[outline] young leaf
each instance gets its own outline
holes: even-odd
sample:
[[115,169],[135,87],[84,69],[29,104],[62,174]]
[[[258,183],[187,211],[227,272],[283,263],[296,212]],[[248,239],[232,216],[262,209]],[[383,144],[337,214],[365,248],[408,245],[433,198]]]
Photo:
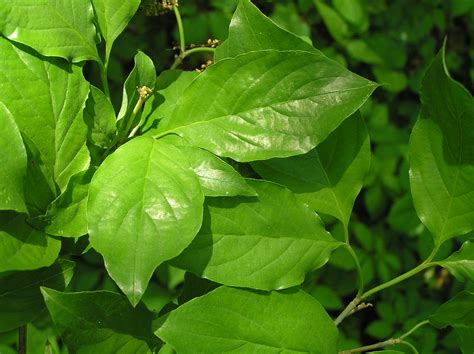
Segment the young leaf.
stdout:
[[184,91],[199,74],[195,71],[165,70],[157,77],[155,88],[155,94],[149,98],[142,114],[146,117],[142,129],[142,131],[152,135],[156,132],[157,124],[165,117],[170,117]]
[[135,64],[133,69],[130,73],[125,82],[123,90],[123,95],[121,107],[117,119],[118,121],[122,120],[130,115],[134,108],[138,100],[139,96],[137,89],[138,88],[145,86],[153,90],[155,86],[156,78],[156,71],[152,60],[147,55],[140,51],[134,56],[134,62]]
[[107,62],[113,45],[115,40],[125,28],[137,10],[141,0],[129,0],[125,1],[121,0],[92,0],[92,2],[99,27],[99,29],[106,43],[106,53],[105,57]]
[[437,264],[447,269],[454,276],[461,281],[474,281],[474,245],[473,241],[469,240],[469,241],[464,242],[460,250],[457,251],[447,258],[441,261],[435,262]]
[[471,185],[474,178],[474,112],[474,102],[471,94],[457,82],[450,77],[446,67],[443,48],[437,56],[425,75],[422,85],[421,92],[422,107],[417,121],[413,129],[410,141],[410,181],[415,208],[421,220],[433,235],[435,244],[439,245],[449,238],[466,233],[474,229],[474,190]]
[[0,36],[0,60],[2,67],[0,74],[0,96],[7,108],[13,116],[22,134],[32,141],[39,151],[43,162],[59,187],[63,191],[71,176],[86,169],[89,165],[90,157],[86,144],[87,136],[87,126],[83,119],[82,113],[89,90],[89,85],[83,76],[80,67],[73,65],[69,65],[58,59],[47,60],[39,57],[35,53],[27,52],[27,48],[20,49],[4,38]]
[[163,120],[159,128],[161,136],[174,131],[194,145],[204,148],[218,155],[232,158],[238,161],[248,161],[290,156],[305,153],[320,143],[345,119],[357,110],[376,88],[376,84],[354,74],[318,53],[267,50],[247,53],[231,59],[222,60],[211,66],[194,80],[182,95],[172,116]]
[[0,153],[0,210],[12,210],[20,212],[27,212],[25,203],[24,186],[26,178],[27,160],[26,150],[19,130],[11,114],[5,106],[0,101]]
[[0,0],[0,33],[12,41],[28,45],[44,56],[57,56],[73,62],[78,62],[86,60],[100,60],[95,43],[96,30],[94,24],[94,12],[90,0],[56,0]]
[[429,320],[432,325],[438,328],[443,328],[447,326],[460,327],[473,327],[474,321],[474,293],[466,291],[462,291],[445,303],[440,306],[432,316],[430,316]]
[[46,305],[56,327],[59,331],[70,352],[77,353],[99,354],[104,353],[152,353],[152,350],[159,346],[159,342],[153,335],[151,328],[153,314],[146,309],[143,305],[133,308],[124,296],[107,291],[64,293],[43,287],[41,289]]
[[2,241],[0,244],[0,272],[15,270],[31,270],[51,265],[57,257],[61,246],[61,242],[45,234],[30,227],[25,221],[26,217],[24,214],[16,214],[12,212],[4,212],[0,214],[0,238]]
[[175,348],[177,352],[188,352],[217,353],[230,352],[253,353],[278,353],[287,352],[336,353],[338,333],[333,321],[319,303],[311,296],[300,290],[282,293],[278,292],[267,293],[223,287],[219,288],[201,297],[191,300],[157,321],[156,335]]
[[323,20],[326,27],[331,35],[336,41],[344,43],[348,39],[352,36],[352,32],[349,27],[347,23],[341,15],[337,11],[320,0],[313,0],[317,9]]
[[252,51],[271,49],[282,50],[299,50],[319,53],[319,51],[303,40],[299,37],[283,29],[265,15],[254,5],[248,0],[241,0],[239,3],[230,23],[228,39],[221,45],[216,48],[215,55],[215,61],[217,61]]
[[338,219],[347,227],[355,199],[362,188],[363,182],[370,166],[370,142],[364,122],[358,112],[346,120],[319,145],[307,154],[284,159],[276,159],[253,162],[252,167],[264,178],[284,185],[294,192],[298,199],[307,204],[315,211],[334,216]]
[[74,266],[74,262],[66,260],[59,260],[54,264],[47,268],[43,268],[32,271],[14,272],[8,275],[0,276],[0,314],[0,332],[5,332],[19,327],[32,321],[40,315],[45,308],[44,300],[40,292],[40,286],[45,286],[56,289],[64,290],[72,278]]
[[110,100],[101,90],[91,85],[89,95],[86,104],[86,108],[84,111],[84,119],[89,128],[89,141],[94,145],[106,149],[112,144],[116,134],[116,119],[114,109]]
[[221,284],[265,290],[281,289],[297,285],[303,281],[306,272],[321,267],[327,262],[332,251],[342,245],[327,232],[318,216],[306,205],[297,201],[296,197],[287,189],[267,181],[249,180],[248,184],[257,191],[259,197],[239,197],[213,198],[206,201],[203,225],[198,235],[191,245],[178,257],[172,261],[174,265]]
[[33,221],[49,235],[65,237],[79,237],[87,234],[88,230],[86,211],[87,205],[87,198],[91,179],[94,173],[94,168],[75,175],[71,178],[65,191],[49,205],[48,209],[45,216]]
[[139,137],[122,146],[105,160],[92,179],[89,192],[87,213],[91,245],[104,256],[105,264],[110,275],[129,298],[132,304],[136,305],[145,291],[150,278],[157,266],[167,260],[177,256],[193,239],[201,226],[203,197],[199,181],[182,152],[174,146],[148,137]]

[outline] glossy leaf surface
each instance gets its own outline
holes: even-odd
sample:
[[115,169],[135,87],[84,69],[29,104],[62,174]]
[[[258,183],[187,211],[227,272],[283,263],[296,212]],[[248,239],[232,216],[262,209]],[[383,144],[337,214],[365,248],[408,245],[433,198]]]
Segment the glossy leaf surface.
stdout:
[[269,290],[286,288],[300,284],[303,280],[306,272],[321,267],[327,262],[332,251],[342,245],[327,232],[318,216],[306,205],[300,203],[292,193],[285,188],[269,182],[248,180],[249,185],[257,191],[258,197],[211,198],[206,201],[203,225],[198,235],[193,242],[177,259],[173,260],[173,264],[208,279],[227,285]]
[[474,293],[467,291],[462,291],[438,308],[432,316],[430,316],[429,320],[432,325],[438,328],[443,328],[447,326],[462,327],[473,327],[474,321]]
[[243,54],[231,59],[222,60],[206,69],[199,77],[195,79],[182,95],[171,117],[162,121],[160,130],[162,135],[173,131],[185,138],[192,144],[206,149],[218,155],[232,158],[238,161],[248,161],[290,156],[305,153],[321,142],[345,119],[357,110],[370,95],[377,85],[354,74],[318,53],[267,50]]
[[40,316],[45,307],[44,301],[40,291],[40,286],[45,286],[56,289],[63,290],[69,283],[73,274],[74,262],[63,260],[59,260],[50,267],[32,271],[14,272],[8,275],[0,276],[0,314],[0,332],[5,332],[19,327],[31,321]]
[[24,189],[27,165],[27,155],[20,132],[11,114],[4,105],[0,101],[0,152],[0,210],[12,210],[20,212],[26,212]]
[[193,239],[201,226],[203,197],[199,181],[185,157],[175,146],[147,137],[139,137],[124,145],[106,159],[94,175],[90,187],[87,212],[90,240],[93,247],[103,255],[108,272],[135,306],[145,291],[149,280],[153,272],[161,263],[178,255]]
[[106,58],[109,58],[112,47],[115,40],[125,28],[137,10],[141,0],[129,0],[125,1],[121,0],[92,0],[100,32],[106,43]]
[[153,348],[158,345],[158,341],[154,338],[151,329],[152,314],[142,305],[134,309],[123,295],[105,291],[90,292],[64,293],[48,288],[42,288],[43,296],[56,328],[62,333],[62,338],[71,352],[81,354],[126,353],[151,353]]
[[274,292],[270,293],[257,292],[232,288],[221,287],[205,295],[190,301],[168,314],[158,325],[155,334],[167,343],[171,344],[179,353],[214,352],[255,353],[280,353],[284,352],[303,353],[336,353],[338,332],[334,323],[319,303],[312,297],[301,290],[285,293]]
[[21,49],[4,38],[0,38],[0,60],[2,67],[0,74],[0,95],[7,108],[13,116],[22,134],[32,141],[40,153],[43,162],[61,190],[65,188],[70,177],[75,174],[87,168],[90,160],[89,153],[86,146],[87,132],[87,126],[83,119],[82,113],[90,86],[84,78],[80,67],[73,65],[69,65],[58,59],[44,60],[32,53]]
[[95,40],[94,11],[90,0],[0,0],[0,33],[11,40],[30,46],[41,54],[47,56],[56,56],[75,62],[86,60],[99,60]]
[[460,249],[447,258],[441,261],[435,262],[437,264],[447,269],[454,276],[461,281],[474,281],[474,245],[473,241],[465,241]]
[[263,14],[259,9],[248,0],[241,0],[239,3],[231,21],[228,39],[222,44],[217,47],[215,53],[215,61],[235,56],[252,51],[271,49],[284,50],[299,50],[311,52],[320,52],[309,44],[294,34],[285,30]]
[[264,178],[284,185],[294,192],[298,199],[307,204],[316,211],[336,217],[347,227],[355,199],[362,188],[363,182],[370,166],[370,142],[364,122],[359,113],[345,120],[325,141],[306,154],[285,159],[276,159],[253,162],[252,167]]
[[474,143],[474,102],[470,93],[463,87],[449,76],[445,63],[443,49],[437,56],[425,75],[422,85],[421,92],[422,107],[419,117],[413,129],[410,141],[410,181],[415,208],[421,220],[433,235],[435,244],[439,245],[449,238],[466,233],[474,229]]
[[15,270],[31,270],[51,265],[57,257],[61,246],[61,242],[41,232],[34,229],[26,223],[26,215],[22,214],[16,214],[12,212],[2,212],[0,216],[0,272]]

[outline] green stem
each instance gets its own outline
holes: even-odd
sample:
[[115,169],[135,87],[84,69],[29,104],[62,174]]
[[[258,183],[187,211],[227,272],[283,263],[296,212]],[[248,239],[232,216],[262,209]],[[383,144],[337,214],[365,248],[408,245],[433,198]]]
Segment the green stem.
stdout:
[[421,327],[425,325],[429,324],[429,320],[425,320],[417,324],[411,329],[399,337],[399,338],[403,340],[405,338],[409,336],[414,332],[420,328]]
[[110,98],[110,91],[107,77],[108,63],[106,60],[105,62],[101,62],[99,65],[100,70],[100,74],[103,88],[105,95]]
[[397,344],[400,344],[402,341],[399,339],[394,339],[392,338],[385,341],[376,343],[369,345],[361,347],[351,349],[344,351],[339,352],[339,354],[346,354],[357,353],[378,349]]
[[183,61],[186,57],[194,53],[203,52],[214,53],[215,49],[216,48],[208,47],[196,47],[185,51],[178,56],[175,60],[170,69],[176,69]]
[[415,346],[413,346],[410,342],[402,340],[401,339],[400,344],[404,344],[404,345],[409,347],[413,352],[415,354],[419,354],[419,353]]
[[345,243],[346,248],[349,253],[353,259],[356,269],[358,276],[358,291],[356,296],[357,298],[361,297],[361,296],[363,292],[364,283],[362,271],[360,263],[358,258],[355,252],[351,246],[347,243]]
[[184,29],[181,16],[179,11],[178,6],[174,6],[173,9],[176,19],[178,28],[179,36],[180,49],[180,53],[184,53],[185,51],[185,40]]
[[18,332],[18,354],[26,354],[27,352],[27,325],[22,325],[24,326],[19,327]]

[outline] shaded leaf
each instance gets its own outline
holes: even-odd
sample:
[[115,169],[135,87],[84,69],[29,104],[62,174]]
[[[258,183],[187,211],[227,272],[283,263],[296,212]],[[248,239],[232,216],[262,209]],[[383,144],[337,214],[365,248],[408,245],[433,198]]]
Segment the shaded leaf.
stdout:
[[299,50],[319,53],[319,51],[297,36],[278,26],[277,24],[260,12],[258,8],[248,0],[241,0],[238,5],[230,24],[228,39],[221,45],[216,48],[215,55],[215,61],[217,61],[253,51],[272,49],[283,50]]
[[306,272],[321,267],[327,262],[332,251],[342,245],[327,232],[318,216],[307,206],[297,201],[294,195],[287,189],[266,181],[248,180],[249,185],[257,191],[259,197],[232,197],[207,199],[203,225],[193,243],[178,257],[172,261],[173,264],[210,280],[227,285],[266,290],[286,288],[300,284],[303,280]]
[[61,242],[29,226],[25,221],[26,217],[24,214],[18,214],[11,212],[0,213],[0,272],[15,270],[31,270],[51,265],[57,257],[61,246]]
[[317,147],[306,154],[285,159],[276,159],[253,162],[252,167],[264,178],[284,185],[294,192],[298,199],[307,204],[316,211],[336,217],[347,227],[354,202],[361,189],[370,166],[370,142],[364,122],[359,113],[346,120]]
[[188,140],[192,144],[206,149],[218,155],[232,158],[238,161],[248,161],[290,156],[305,153],[321,142],[345,119],[357,110],[376,88],[376,84],[354,74],[318,53],[267,50],[243,54],[231,59],[222,60],[211,66],[190,84],[181,97],[171,117],[163,119],[159,127],[162,136],[172,131]]
[[69,65],[58,59],[47,60],[39,57],[25,48],[21,49],[0,36],[0,60],[2,67],[0,74],[0,95],[4,103],[13,116],[22,134],[32,141],[40,153],[43,162],[60,189],[64,190],[71,176],[87,168],[89,164],[90,158],[86,145],[87,135],[87,126],[84,121],[82,113],[89,90],[89,85],[83,76],[80,67],[73,65]]
[[87,212],[90,240],[91,244],[104,258],[107,271],[130,300],[132,304],[136,305],[145,291],[150,278],[157,266],[167,260],[177,256],[193,239],[201,225],[203,196],[199,182],[185,157],[175,146],[147,137],[139,137],[122,146],[105,160],[94,175],[90,187]]
[[474,321],[474,293],[466,291],[462,291],[445,303],[441,305],[429,319],[430,323],[437,328],[443,328],[447,326],[460,327],[473,327]]
[[60,57],[75,62],[86,60],[100,61],[95,42],[96,30],[94,24],[94,12],[90,0],[0,0],[0,33],[11,40],[17,42],[28,45],[43,55]]
[[69,283],[73,274],[74,262],[60,259],[50,267],[32,271],[14,272],[0,277],[0,311],[2,315],[0,318],[0,332],[12,330],[32,321],[40,315],[45,308],[44,301],[40,291],[40,286],[46,286],[51,288],[63,290]]
[[452,237],[464,234],[474,229],[474,191],[472,184],[474,177],[474,103],[471,94],[463,87],[449,76],[445,64],[443,48],[437,56],[425,75],[422,85],[421,92],[422,107],[417,121],[413,129],[410,141],[410,182],[415,208],[421,220],[432,234],[436,245],[440,244]]
[[41,290],[49,312],[56,327],[60,332],[62,338],[72,353],[94,354],[113,353],[151,353],[154,348],[159,346],[158,341],[151,331],[151,324],[153,316],[145,307],[141,305],[134,309],[123,295],[105,291],[65,293],[43,287]]
[[352,32],[347,23],[341,15],[333,8],[329,6],[320,0],[313,0],[316,6],[317,10],[321,16],[326,27],[331,35],[336,41],[344,43],[348,39],[352,36]]
[[461,281],[474,281],[474,242],[470,240],[463,243],[461,249],[454,253],[450,256],[442,261],[433,262],[447,269],[454,276]]
[[1,168],[0,173],[0,210],[12,210],[20,212],[27,212],[24,193],[24,185],[26,177],[27,161],[27,156],[20,132],[11,114],[5,106],[0,101],[0,134],[1,138],[0,143],[0,164]]
[[313,298],[301,290],[284,293],[275,292],[265,293],[224,287],[220,287],[204,296],[191,300],[157,321],[155,334],[167,343],[172,345],[179,353],[206,352],[274,353],[289,352],[336,353],[338,332],[334,323],[320,304]]

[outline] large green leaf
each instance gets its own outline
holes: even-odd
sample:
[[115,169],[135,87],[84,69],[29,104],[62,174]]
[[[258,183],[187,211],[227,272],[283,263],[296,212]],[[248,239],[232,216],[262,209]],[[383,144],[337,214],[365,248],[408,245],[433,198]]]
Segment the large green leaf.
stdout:
[[87,207],[87,198],[91,179],[94,173],[94,168],[75,175],[71,178],[65,191],[50,204],[45,215],[34,221],[38,223],[37,226],[42,228],[49,235],[65,237],[79,237],[87,234],[88,230],[86,211]]
[[86,60],[100,60],[95,43],[96,30],[94,24],[94,13],[92,5],[89,0],[0,0],[0,33],[11,40],[30,46],[43,55],[60,57],[75,62]]
[[235,56],[252,51],[269,49],[286,50],[299,50],[313,52],[320,52],[296,35],[287,31],[279,26],[274,22],[259,11],[259,9],[248,0],[241,0],[238,5],[230,24],[228,38],[222,45],[218,46],[215,52],[215,61]]
[[45,60],[32,53],[19,48],[4,38],[0,36],[0,61],[2,65],[0,72],[0,96],[7,108],[12,114],[21,132],[32,141],[41,154],[42,160],[62,191],[65,188],[71,176],[87,168],[90,160],[89,154],[86,146],[87,132],[87,126],[83,119],[82,113],[89,90],[89,85],[83,76],[80,67],[73,65],[69,65],[58,59]]
[[4,105],[0,101],[0,152],[0,210],[14,210],[20,212],[27,212],[25,203],[24,186],[26,180],[27,158],[26,150],[19,130],[11,114]]
[[92,179],[89,192],[87,213],[89,228],[90,241],[93,247],[104,256],[105,264],[110,275],[129,298],[132,304],[136,305],[145,291],[150,278],[157,266],[167,260],[177,256],[193,239],[201,226],[203,197],[199,181],[182,152],[172,145],[146,137],[139,137],[122,146],[105,160]]
[[460,250],[457,251],[447,258],[441,261],[435,262],[436,264],[441,266],[445,268],[460,281],[474,281],[474,242],[470,240],[465,242],[464,242]]
[[134,309],[123,295],[105,291],[89,292],[65,293],[42,287],[42,292],[46,305],[56,327],[59,331],[70,352],[80,354],[127,353],[151,353],[154,348],[159,346],[159,342],[153,335],[151,328],[153,314],[142,305]]
[[0,314],[0,332],[8,331],[19,327],[31,321],[40,316],[45,307],[44,301],[40,291],[40,286],[46,286],[51,288],[63,290],[69,283],[73,274],[74,262],[64,260],[60,260],[50,267],[32,271],[14,272],[0,277]]
[[234,58],[222,60],[213,65],[192,82],[182,95],[171,117],[165,117],[159,127],[162,135],[173,131],[185,138],[192,144],[206,149],[218,155],[232,158],[239,161],[248,161],[290,156],[305,153],[320,143],[345,119],[357,110],[376,88],[376,84],[354,74],[318,53],[312,53],[300,51],[284,51],[266,50],[243,54]]
[[121,0],[92,0],[100,31],[106,43],[106,61],[108,61],[113,44],[115,40],[125,28],[137,10],[141,0],[129,0],[125,1]]
[[430,323],[437,328],[443,328],[447,326],[460,327],[474,327],[474,293],[467,291],[462,291],[445,303],[441,305],[429,319]]
[[410,181],[415,208],[421,220],[432,234],[437,246],[452,237],[466,233],[474,229],[474,190],[473,186],[474,176],[474,102],[471,94],[463,87],[449,76],[445,63],[443,48],[429,68],[423,80],[421,91],[421,97],[422,105],[419,117],[413,129],[410,141]]
[[61,246],[61,242],[45,234],[30,227],[25,221],[26,217],[24,214],[18,214],[11,212],[2,212],[0,216],[0,273],[5,271],[16,270],[31,270],[51,265],[57,257]]
[[193,242],[180,256],[173,260],[173,264],[208,279],[227,285],[266,290],[280,289],[298,285],[304,280],[305,272],[321,267],[327,262],[332,251],[342,245],[327,232],[318,216],[306,205],[297,201],[296,197],[287,189],[269,182],[248,180],[249,185],[257,191],[259,197],[229,197],[207,199],[203,225],[198,235]]
[[224,287],[220,287],[204,296],[191,300],[170,313],[164,318],[157,321],[156,335],[176,349],[178,353],[221,353],[225,352],[246,353],[322,353],[326,354],[337,353],[337,343],[338,333],[335,325],[322,306],[311,296],[300,290],[282,293],[278,292],[265,293]]
[[370,142],[364,122],[359,113],[344,121],[325,141],[306,154],[285,159],[275,159],[264,161],[259,161],[252,163],[252,167],[264,178],[287,186],[301,201],[306,203],[316,211],[334,216],[338,219],[347,227],[355,199],[362,188],[363,182],[370,166]]

